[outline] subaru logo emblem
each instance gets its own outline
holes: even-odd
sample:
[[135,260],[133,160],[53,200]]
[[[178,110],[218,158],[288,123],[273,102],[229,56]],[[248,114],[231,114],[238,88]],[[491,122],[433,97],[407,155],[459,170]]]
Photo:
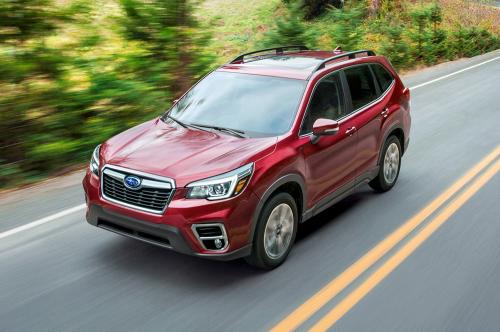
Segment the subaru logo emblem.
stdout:
[[141,184],[141,179],[137,177],[132,175],[129,175],[124,178],[124,184],[127,188],[134,189],[134,190],[139,189],[139,188]]

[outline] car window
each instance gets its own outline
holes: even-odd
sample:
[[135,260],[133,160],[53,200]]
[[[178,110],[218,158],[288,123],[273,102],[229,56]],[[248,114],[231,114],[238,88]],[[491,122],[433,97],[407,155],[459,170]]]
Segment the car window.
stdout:
[[273,136],[284,134],[290,129],[297,112],[299,103],[302,97],[307,82],[302,80],[228,72],[221,72],[215,71],[206,77],[194,87],[171,108],[169,116],[188,124],[223,127],[243,131],[252,137]]
[[394,80],[393,76],[381,65],[377,64],[375,64],[371,66],[381,89],[381,93],[384,93],[390,86]]
[[311,99],[302,125],[301,134],[306,134],[312,132],[312,128],[315,121],[320,118],[323,118],[335,120],[340,118],[345,115],[345,110],[343,100],[341,84],[338,73],[335,73],[322,79],[316,86],[313,95]]
[[374,80],[368,65],[361,65],[344,70],[346,76],[352,101],[353,111],[354,111],[368,104],[377,98],[377,95]]

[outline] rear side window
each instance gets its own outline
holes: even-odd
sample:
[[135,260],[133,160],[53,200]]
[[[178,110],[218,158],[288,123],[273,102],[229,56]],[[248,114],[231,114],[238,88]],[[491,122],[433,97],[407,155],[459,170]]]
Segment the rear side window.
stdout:
[[356,110],[368,104],[377,98],[377,96],[374,79],[372,74],[368,65],[361,65],[344,70],[346,76],[352,101],[353,110]]
[[324,78],[317,84],[307,110],[301,129],[301,134],[306,134],[312,132],[312,128],[315,121],[320,118],[336,120],[345,115],[345,110],[343,100],[340,78],[337,72]]
[[390,86],[394,80],[393,76],[382,66],[382,65],[376,64],[371,66],[381,89],[381,92],[384,93]]

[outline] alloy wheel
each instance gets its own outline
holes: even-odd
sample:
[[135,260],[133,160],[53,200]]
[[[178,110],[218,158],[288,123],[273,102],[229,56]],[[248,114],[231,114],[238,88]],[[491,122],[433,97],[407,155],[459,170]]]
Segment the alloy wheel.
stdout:
[[268,218],[264,234],[264,248],[267,255],[273,259],[278,259],[287,251],[292,239],[294,228],[294,217],[292,209],[287,203],[281,203],[273,209]]

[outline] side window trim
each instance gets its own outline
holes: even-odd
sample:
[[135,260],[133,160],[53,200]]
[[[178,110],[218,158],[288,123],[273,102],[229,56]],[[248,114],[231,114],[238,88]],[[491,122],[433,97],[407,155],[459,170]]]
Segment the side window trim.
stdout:
[[[355,67],[365,65],[379,65],[375,63],[369,63],[367,64],[363,64],[355,65],[340,69],[342,73],[341,78],[342,76],[342,82],[344,87],[343,91],[347,90],[344,95],[344,97],[348,96],[350,98],[344,101],[344,104],[349,106],[350,112],[343,117],[339,118],[338,122],[345,120],[355,115],[380,102],[387,94],[392,88],[395,84],[394,76],[391,83],[388,88],[384,91],[382,91],[380,95],[375,99],[369,103],[359,108],[354,110],[352,104],[352,100],[346,76],[344,70]],[[378,83],[375,76],[372,71],[372,77],[375,79],[376,87],[378,87]]]
[[354,112],[353,106],[352,103],[352,99],[346,76],[344,70],[340,70],[339,73],[342,86],[342,91],[344,95],[344,105],[346,110],[346,114],[338,120],[340,121],[342,119],[348,116],[352,113]]
[[387,95],[391,88],[395,85],[395,81],[393,81],[387,90],[386,90],[376,99],[369,103],[355,110],[343,117],[339,119],[338,118],[338,122],[342,122],[341,121],[351,117],[352,116],[357,114],[378,103]]
[[[391,72],[385,68],[386,67],[381,64],[377,63],[371,63],[370,66],[376,82],[380,89],[380,95],[384,94],[385,92],[391,88],[395,80],[395,79]],[[375,70],[374,68],[378,66],[379,67],[388,74],[391,78],[391,83],[387,88],[386,90],[382,91],[382,87],[380,85],[379,79],[375,72]]]
[[[342,119],[347,117],[364,109],[373,104],[380,99],[380,97],[386,92],[380,92],[380,87],[379,89],[378,81],[373,71],[372,70],[371,66],[375,64],[376,63],[361,63],[363,64],[358,64],[343,68],[340,70],[343,72],[343,76],[345,80],[346,89],[348,90],[349,94],[349,103],[351,106],[351,110],[352,111],[347,114]],[[350,89],[348,84],[347,77],[345,74],[345,70],[347,70],[353,68],[360,67],[363,66],[367,66],[371,74],[373,84],[374,84],[375,89],[378,96],[373,100],[367,104],[362,106],[357,109],[353,109],[352,102],[352,98],[350,94]]]
[[344,106],[346,111],[350,111],[346,115],[336,120],[339,122],[339,123],[376,104],[382,100],[395,84],[395,79],[391,73],[392,81],[389,86],[385,91],[381,91],[381,94],[375,99],[369,103],[359,108],[354,110],[352,105],[352,101],[346,76],[344,71],[347,69],[352,68],[359,66],[368,65],[372,74],[372,78],[374,79],[376,88],[380,90],[378,80],[374,74],[374,72],[371,67],[373,65],[377,65],[382,66],[381,64],[372,62],[370,63],[366,63],[354,65],[338,69],[333,71],[326,74],[322,77],[316,82],[310,97],[307,104],[306,109],[302,118],[298,136],[303,137],[308,136],[312,134],[312,132],[302,133],[303,123],[304,125],[304,120],[309,110],[309,106],[313,95],[319,83],[325,78],[336,73],[339,74],[342,85],[343,101]]
[[[307,136],[312,134],[312,131],[305,133],[302,132],[304,124],[304,121],[310,110],[310,103],[313,98],[315,93],[318,86],[323,80],[327,79],[333,75],[339,75],[339,80],[341,89],[340,90],[342,94],[340,102],[344,107],[347,111],[347,106],[351,104],[350,101],[350,94],[349,97],[349,104],[347,104],[346,87],[344,84],[345,77],[343,70],[339,69],[328,73],[321,77],[315,84],[310,96],[307,104],[306,109],[302,117],[299,132],[299,137]],[[345,117],[345,116],[338,119],[339,120]],[[348,86],[347,89],[348,91]]]
[[374,83],[375,88],[377,96],[379,96],[382,94],[381,87],[380,87],[378,79],[373,69],[373,64],[369,64],[368,66],[372,77],[372,80]]

